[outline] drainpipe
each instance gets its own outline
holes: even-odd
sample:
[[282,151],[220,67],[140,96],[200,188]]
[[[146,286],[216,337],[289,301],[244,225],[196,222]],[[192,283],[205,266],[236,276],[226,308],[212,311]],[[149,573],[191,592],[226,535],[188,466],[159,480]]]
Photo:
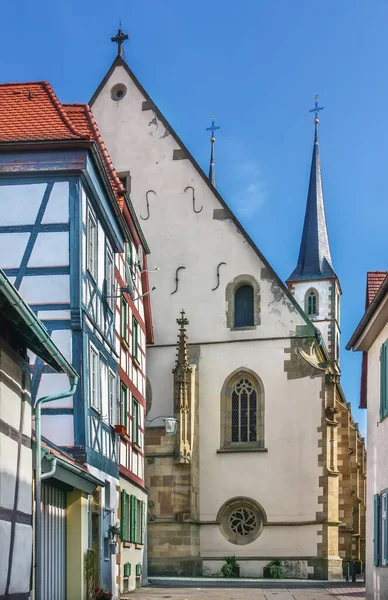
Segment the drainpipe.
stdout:
[[74,395],[77,387],[78,380],[78,376],[69,376],[71,387],[69,391],[44,397],[37,400],[35,407],[35,435],[36,439],[35,452],[35,463],[36,467],[35,474],[35,591],[34,600],[42,600],[42,564],[41,560],[42,546],[41,515],[41,481],[55,472],[56,464],[56,459],[53,460],[52,468],[49,473],[42,474],[41,455],[41,409],[43,404],[55,400],[63,399]]

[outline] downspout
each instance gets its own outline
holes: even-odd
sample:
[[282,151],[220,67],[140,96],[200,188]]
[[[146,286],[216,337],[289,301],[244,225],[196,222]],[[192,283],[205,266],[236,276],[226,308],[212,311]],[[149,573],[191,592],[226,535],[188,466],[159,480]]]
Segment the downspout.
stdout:
[[42,546],[41,515],[41,484],[42,480],[50,476],[55,472],[56,464],[56,459],[54,459],[52,467],[49,473],[42,474],[41,455],[41,409],[43,404],[52,401],[74,396],[77,387],[78,379],[78,375],[69,376],[71,386],[69,391],[44,397],[38,399],[35,405],[35,436],[36,440],[35,449],[35,591],[34,600],[42,600],[42,560],[41,562]]

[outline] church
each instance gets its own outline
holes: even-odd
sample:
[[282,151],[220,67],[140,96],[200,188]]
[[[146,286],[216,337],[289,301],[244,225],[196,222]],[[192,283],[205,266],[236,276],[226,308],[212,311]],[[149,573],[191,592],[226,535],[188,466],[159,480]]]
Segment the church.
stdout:
[[[120,178],[131,197],[151,250],[150,261],[161,269],[150,274],[150,284],[157,287],[151,297],[155,341],[147,346],[147,384],[146,485],[149,491],[148,516],[148,574],[217,575],[228,557],[235,555],[241,576],[264,576],[273,561],[279,561],[284,577],[327,579],[342,578],[344,561],[364,562],[366,451],[340,383],[340,283],[333,267],[326,224],[318,138],[318,102],[315,109],[313,149],[304,225],[297,264],[285,285],[216,189],[214,150],[215,122],[211,127],[211,154],[209,175],[205,174],[121,55],[124,35],[118,31],[118,54],[90,101],[94,116]],[[176,436],[166,436],[162,418],[175,415],[179,425]]]

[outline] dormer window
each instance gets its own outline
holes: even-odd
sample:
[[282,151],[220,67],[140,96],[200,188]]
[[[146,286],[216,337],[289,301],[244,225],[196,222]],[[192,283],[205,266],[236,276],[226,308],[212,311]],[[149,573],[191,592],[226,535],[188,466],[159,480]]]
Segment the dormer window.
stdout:
[[311,290],[311,289],[307,291],[305,299],[306,309],[308,316],[317,316],[319,311],[318,300],[319,299],[318,292],[315,290]]

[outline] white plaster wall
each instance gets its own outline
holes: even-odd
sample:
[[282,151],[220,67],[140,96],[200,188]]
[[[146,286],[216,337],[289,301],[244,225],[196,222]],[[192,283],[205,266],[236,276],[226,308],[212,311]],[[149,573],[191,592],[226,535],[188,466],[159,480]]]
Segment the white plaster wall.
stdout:
[[1,268],[5,269],[10,268],[19,268],[30,235],[29,233],[0,233],[0,246]]
[[65,266],[69,265],[69,236],[68,232],[57,232],[55,233],[39,233],[36,240],[27,266],[32,267]]
[[[176,319],[184,306],[192,325],[191,341],[211,341],[215,339],[235,339],[241,336],[241,332],[229,331],[225,326],[225,286],[237,276],[246,273],[260,279],[262,263],[231,221],[213,220],[213,210],[222,208],[213,193],[188,160],[173,160],[173,150],[179,148],[152,111],[142,111],[143,96],[120,66],[114,72],[93,106],[93,110],[101,132],[117,170],[122,171],[130,170],[132,178],[132,199],[138,214],[144,214],[146,190],[153,189],[157,196],[150,196],[150,219],[140,222],[153,252],[148,262],[158,264],[160,272],[150,273],[150,283],[158,288],[152,294],[152,306],[155,329],[155,343],[176,343]],[[246,338],[261,336],[288,335],[303,321],[296,311],[289,309],[290,303],[286,297],[282,298],[281,306],[273,307],[274,296],[270,281],[259,282],[263,308],[270,306],[267,317],[257,330],[243,332]],[[123,81],[129,90],[121,102],[112,102],[110,95],[111,86]],[[193,213],[191,191],[183,192],[187,185],[195,187],[196,203],[204,208],[199,214]],[[215,292],[217,265],[224,260],[228,264],[220,270],[221,284]],[[186,266],[179,274],[179,291],[174,295],[176,268]],[[133,143],[128,144],[129,136]]]
[[69,223],[69,182],[64,181],[62,182],[56,182],[53,187],[45,212],[42,219],[42,224],[57,223]]
[[42,276],[25,276],[22,281],[20,292],[24,300],[29,304],[56,303],[63,303],[70,302],[70,280],[68,275],[58,275]]
[[380,352],[382,344],[388,339],[388,323],[375,341],[368,352],[368,367],[367,390],[368,405],[367,412],[367,431],[368,447],[367,470],[367,496],[366,545],[366,574],[367,600],[385,600],[388,587],[388,567],[374,567],[374,496],[388,488],[388,419],[380,420]]
[[58,446],[73,447],[74,445],[73,416],[71,415],[62,415],[59,420],[57,415],[52,416],[48,415],[44,415],[42,419],[42,436],[47,438],[53,442]]
[[[128,587],[125,591],[133,591],[136,587],[136,564],[140,563],[143,567],[143,559],[144,547],[140,546],[136,548],[135,544],[130,544],[130,547],[125,547],[123,543],[121,545],[121,563],[120,586],[120,593],[124,591],[124,564],[129,562],[131,565],[131,575],[128,582]],[[127,480],[121,477],[120,480],[120,488],[125,490],[128,495],[135,495],[137,499],[144,501],[147,505],[147,493]],[[146,507],[146,515],[147,513],[147,506]]]
[[[329,309],[329,306],[331,298],[331,287],[333,282],[329,280],[325,280],[321,281],[305,281],[293,283],[293,292],[295,298],[304,310],[306,305],[305,300],[306,292],[311,289],[315,289],[319,295],[319,302],[318,306],[319,310],[319,314],[311,319],[320,330],[327,348],[329,347],[328,336],[330,321],[334,316]],[[322,322],[323,318],[327,320],[327,322]]]
[[43,183],[31,184],[23,184],[19,183],[15,185],[0,185],[0,212],[2,225],[13,225],[34,224],[47,184]]

